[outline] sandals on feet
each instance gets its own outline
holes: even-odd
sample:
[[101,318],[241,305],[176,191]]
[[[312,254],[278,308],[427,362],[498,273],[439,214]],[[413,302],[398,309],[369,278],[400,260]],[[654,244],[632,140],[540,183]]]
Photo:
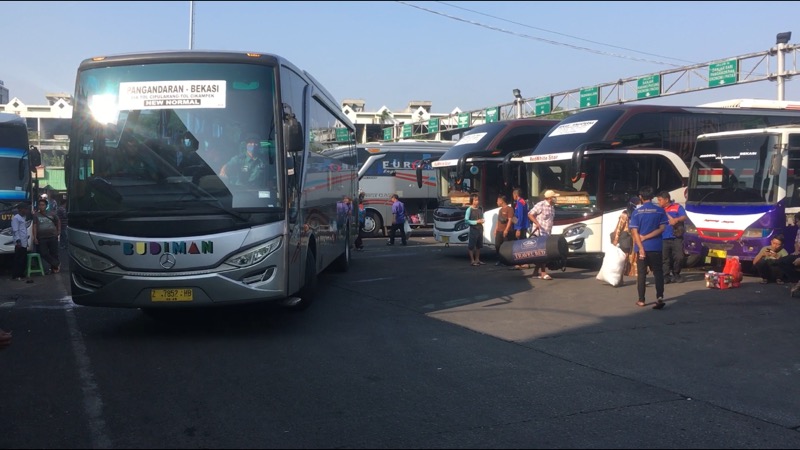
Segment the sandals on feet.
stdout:
[[776,281],[777,284],[779,285],[783,285],[785,283],[783,279],[779,278]]
[[552,280],[552,277],[548,274],[543,274],[545,275],[540,275],[539,278],[545,280]]
[[656,304],[652,307],[652,309],[659,310],[664,308],[666,304],[665,303],[663,300],[659,299]]
[[644,307],[646,305],[644,301],[641,300],[636,302],[636,305],[640,307]]
[[765,278],[762,278],[761,282],[759,283],[764,284],[768,284],[769,282],[769,280]]

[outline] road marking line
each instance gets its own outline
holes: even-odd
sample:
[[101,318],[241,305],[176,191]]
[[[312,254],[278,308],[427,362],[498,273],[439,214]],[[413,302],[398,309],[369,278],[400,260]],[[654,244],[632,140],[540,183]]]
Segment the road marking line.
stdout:
[[396,277],[383,277],[381,278],[377,278],[361,280],[351,281],[354,283],[362,283],[387,280],[398,278]]
[[92,448],[112,448],[111,441],[106,430],[106,425],[103,415],[103,402],[93,373],[91,369],[91,362],[73,310],[71,297],[67,296],[60,300],[62,304],[62,308],[66,310],[65,314],[71,339],[72,350],[76,360],[83,396],[84,409],[87,415],[91,434]]

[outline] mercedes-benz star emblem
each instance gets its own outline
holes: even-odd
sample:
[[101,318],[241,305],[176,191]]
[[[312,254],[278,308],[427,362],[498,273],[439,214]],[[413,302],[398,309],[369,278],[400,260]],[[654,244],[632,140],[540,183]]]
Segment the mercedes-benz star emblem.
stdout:
[[177,261],[174,254],[169,253],[165,253],[160,256],[159,262],[162,268],[166,269],[170,269],[175,266]]

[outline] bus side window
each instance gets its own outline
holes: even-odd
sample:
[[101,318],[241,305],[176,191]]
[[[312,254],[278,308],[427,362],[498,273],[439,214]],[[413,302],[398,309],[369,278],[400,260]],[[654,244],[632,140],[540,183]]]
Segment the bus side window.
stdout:
[[800,134],[789,135],[788,150],[788,159],[786,191],[786,207],[795,207],[800,206]]

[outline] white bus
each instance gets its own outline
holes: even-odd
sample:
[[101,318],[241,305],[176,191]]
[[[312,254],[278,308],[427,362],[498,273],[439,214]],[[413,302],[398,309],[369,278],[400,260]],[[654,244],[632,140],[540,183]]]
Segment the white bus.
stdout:
[[540,119],[517,119],[483,124],[467,131],[449,151],[433,164],[439,175],[439,204],[434,214],[434,240],[447,244],[467,244],[469,227],[464,220],[470,194],[479,194],[485,213],[484,244],[493,246],[495,229],[499,210],[496,203],[499,194],[504,194],[511,203],[513,189],[527,186],[527,175],[521,162],[511,163],[512,158],[532,153],[544,136],[560,121]]
[[608,106],[581,111],[565,119],[546,136],[531,155],[522,158],[527,164],[529,172],[527,193],[535,202],[547,188],[563,194],[556,201],[553,234],[564,234],[572,256],[601,255],[611,246],[610,234],[616,226],[620,213],[627,208],[632,197],[637,197],[639,189],[647,184],[657,191],[668,191],[676,202],[685,204],[691,157],[697,137],[703,133],[754,128],[798,122],[800,112],[786,108],[768,109],[738,107],[724,108],[627,104]]
[[280,56],[254,53],[180,51],[98,57],[85,60],[78,67],[73,119],[67,163],[69,238],[72,300],[80,305],[137,308],[153,314],[167,309],[276,301],[295,309],[305,309],[312,301],[318,273],[332,265],[346,271],[357,230],[355,209],[342,203],[343,196],[357,196],[357,167],[323,155],[326,150],[339,146],[354,146],[354,125],[341,113],[338,103],[313,77]]
[[[359,171],[359,190],[364,193],[364,200],[366,212],[364,231],[365,237],[385,235],[391,221],[391,196],[396,193],[405,206],[409,222],[412,227],[431,226],[433,221],[433,213],[438,203],[438,186],[436,174],[431,164],[455,144],[455,141],[401,141],[384,143],[369,143],[358,146],[360,166]],[[417,181],[416,169],[421,167],[422,173],[421,187]]]

